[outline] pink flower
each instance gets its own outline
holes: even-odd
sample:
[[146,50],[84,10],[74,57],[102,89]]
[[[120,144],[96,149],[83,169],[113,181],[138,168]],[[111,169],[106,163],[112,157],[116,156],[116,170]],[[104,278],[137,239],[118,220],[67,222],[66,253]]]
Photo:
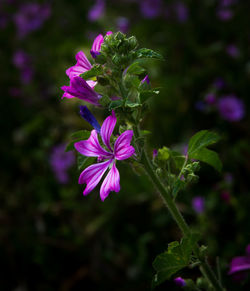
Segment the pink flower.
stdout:
[[96,130],[92,130],[89,139],[75,143],[75,149],[84,156],[93,157],[97,157],[97,159],[102,161],[104,161],[87,167],[80,175],[79,180],[79,184],[87,184],[83,192],[83,196],[89,194],[97,185],[107,170],[109,171],[103,182],[100,189],[100,196],[102,201],[105,200],[111,191],[120,192],[120,177],[118,169],[116,167],[116,160],[123,160],[127,159],[133,155],[135,151],[134,147],[130,145],[133,135],[133,130],[127,130],[120,135],[116,140],[113,149],[110,144],[110,139],[117,121],[114,111],[112,111],[112,115],[106,118],[101,128],[100,133],[102,141],[106,148],[105,150],[100,144],[98,138],[98,133]]
[[[102,34],[99,34],[95,39],[93,43],[92,47],[90,51],[91,54],[94,59],[100,54],[101,46],[104,41],[104,38]],[[113,34],[111,33],[113,32],[109,31],[105,34],[108,35]]]

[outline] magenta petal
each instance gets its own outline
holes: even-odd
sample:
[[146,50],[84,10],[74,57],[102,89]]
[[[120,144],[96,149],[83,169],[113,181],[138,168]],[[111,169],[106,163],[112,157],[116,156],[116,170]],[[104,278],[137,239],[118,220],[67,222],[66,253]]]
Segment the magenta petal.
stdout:
[[104,121],[101,128],[101,132],[100,132],[103,142],[107,147],[111,152],[112,150],[110,144],[110,138],[113,132],[114,128],[116,124],[116,118],[115,113],[116,112],[112,111],[112,115],[107,117]]
[[110,192],[111,191],[119,192],[120,190],[120,177],[118,169],[116,167],[115,162],[104,180],[101,186],[100,193],[101,200],[103,201],[106,199]]
[[128,130],[124,132],[117,138],[114,147],[115,158],[118,160],[123,160],[128,158],[133,155],[135,151],[133,147],[131,146],[130,145],[133,136],[133,132],[132,130]]
[[105,172],[108,168],[112,161],[113,160],[108,160],[108,161],[101,163],[94,164],[88,167],[80,174],[78,183],[81,184],[86,183],[87,185],[83,192],[83,195],[86,195],[90,193],[97,185],[101,179]]
[[102,34],[99,34],[95,39],[93,43],[91,51],[92,50],[94,52],[100,52],[102,43],[104,42],[104,39]]
[[73,66],[66,70],[66,73],[69,77],[71,79],[91,69],[92,67],[90,63],[85,55],[82,51],[81,51],[76,54],[76,58],[77,62],[76,65]]
[[89,138],[90,139],[77,142],[74,145],[75,149],[83,155],[86,156],[92,157],[111,158],[112,156],[112,154],[103,149],[99,143],[98,136],[98,134],[96,130],[92,130]]

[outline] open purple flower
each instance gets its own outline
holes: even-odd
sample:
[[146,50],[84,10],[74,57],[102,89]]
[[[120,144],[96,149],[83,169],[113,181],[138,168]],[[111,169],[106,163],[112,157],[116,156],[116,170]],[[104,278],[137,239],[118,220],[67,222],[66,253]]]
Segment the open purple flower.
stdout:
[[101,127],[100,133],[102,141],[106,148],[105,150],[100,144],[98,138],[98,133],[96,130],[92,130],[89,139],[75,143],[75,149],[84,156],[93,157],[97,157],[99,161],[104,161],[87,167],[80,175],[79,180],[79,184],[83,184],[86,183],[87,185],[83,192],[83,196],[89,194],[97,185],[100,181],[107,170],[109,171],[103,182],[100,189],[100,196],[102,201],[105,200],[111,191],[120,192],[120,177],[118,169],[116,167],[116,160],[123,160],[127,159],[133,155],[135,151],[134,147],[130,145],[133,135],[133,130],[127,130],[120,135],[116,140],[113,149],[110,144],[110,139],[116,124],[116,117],[114,111],[112,111],[112,115],[106,118]]
[[[100,54],[101,46],[104,41],[104,38],[102,34],[99,34],[95,39],[93,43],[92,47],[90,51],[91,55],[94,59]],[[108,35],[113,34],[111,33],[113,32],[109,31],[105,34]]]

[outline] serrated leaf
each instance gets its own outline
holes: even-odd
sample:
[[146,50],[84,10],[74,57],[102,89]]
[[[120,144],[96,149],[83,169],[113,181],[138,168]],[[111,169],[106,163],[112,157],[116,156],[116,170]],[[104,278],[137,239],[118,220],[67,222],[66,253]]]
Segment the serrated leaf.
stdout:
[[129,74],[135,75],[139,75],[145,72],[145,69],[143,67],[142,68],[138,62],[136,62],[132,64],[128,67],[127,72]]
[[184,237],[180,243],[175,241],[169,244],[167,251],[157,256],[153,263],[153,266],[157,273],[154,282],[154,286],[156,286],[168,279],[177,272],[185,267],[188,267],[192,253],[192,251],[196,244],[199,239],[199,235],[192,233],[189,237]]
[[137,51],[136,52],[136,58],[138,59],[145,58],[149,58],[161,60],[164,60],[163,56],[160,54],[150,49],[144,48],[142,48]]
[[206,130],[202,130],[197,133],[190,139],[188,147],[188,154],[189,156],[202,148],[206,147],[215,143],[219,141],[220,139],[219,135],[217,133]]
[[188,154],[189,158],[194,159],[196,159],[204,162],[210,165],[216,169],[216,170],[221,171],[222,165],[222,164],[217,153],[213,151],[206,148],[206,147],[215,143],[220,139],[219,135],[213,132],[208,131],[206,130],[202,130],[193,136],[190,141],[188,147]]
[[100,65],[93,65],[91,69],[87,71],[80,75],[80,77],[81,77],[85,80],[87,80],[91,78],[95,77],[102,74],[103,72],[103,67]]

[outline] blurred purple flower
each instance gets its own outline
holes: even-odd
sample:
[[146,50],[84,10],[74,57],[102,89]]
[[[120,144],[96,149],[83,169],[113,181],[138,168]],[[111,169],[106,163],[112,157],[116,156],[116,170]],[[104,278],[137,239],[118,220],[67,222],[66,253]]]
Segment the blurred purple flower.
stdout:
[[53,147],[50,155],[49,160],[52,170],[53,171],[55,176],[59,183],[65,184],[69,181],[69,177],[67,172],[69,168],[73,165],[75,161],[75,157],[72,151],[70,152],[65,152],[65,144],[60,144],[58,145]]
[[225,82],[223,78],[219,77],[217,78],[216,78],[213,84],[214,87],[219,90],[220,89],[221,89],[225,86]]
[[220,4],[219,2],[220,7],[228,7],[236,3],[238,1],[236,0],[220,0]]
[[206,103],[210,105],[214,105],[216,102],[216,95],[212,93],[208,93],[207,96],[206,94],[204,99]]
[[14,65],[18,68],[20,72],[20,76],[21,80],[24,84],[26,84],[30,83],[33,78],[34,72],[32,65],[31,58],[28,54],[21,50],[17,50],[14,54],[12,60]]
[[105,8],[106,4],[104,0],[97,0],[95,4],[91,7],[88,13],[88,17],[89,21],[93,22],[96,21],[104,16],[105,12]]
[[197,196],[193,198],[192,201],[192,207],[195,212],[199,214],[203,213],[205,209],[205,201],[204,197],[198,196]]
[[162,0],[141,0],[140,3],[140,11],[142,15],[146,18],[151,19],[158,17],[160,15],[162,7]]
[[177,19],[180,23],[183,23],[187,21],[189,16],[189,12],[187,7],[185,3],[181,1],[178,1],[178,2],[174,4],[174,7]]
[[229,204],[231,199],[231,195],[230,195],[229,191],[223,190],[220,195],[222,200],[223,200],[228,204]]
[[26,3],[21,5],[18,11],[14,16],[14,21],[16,25],[17,29],[18,37],[23,38],[33,31],[34,31],[40,28],[43,24],[46,19],[48,19],[51,13],[51,9],[49,5],[50,4],[43,4],[43,5],[36,3]]
[[227,54],[233,58],[238,58],[240,56],[240,52],[239,48],[235,45],[233,44],[231,44],[227,46],[226,49]]
[[242,256],[236,257],[233,258],[230,264],[230,269],[228,273],[228,274],[233,276],[234,279],[240,281],[245,279],[250,270],[250,246],[249,244],[246,248],[246,256]]
[[227,8],[219,8],[217,11],[217,17],[222,21],[227,21],[231,19],[232,19],[233,15],[234,15],[232,10],[231,10]]
[[204,101],[197,101],[195,104],[195,109],[199,111],[204,112],[205,111],[207,107]]
[[127,34],[129,30],[130,23],[128,18],[124,17],[118,17],[116,20],[116,22],[117,30],[123,32],[121,33]]
[[157,149],[153,149],[153,161],[155,159],[158,154],[158,150]]
[[6,28],[7,24],[8,24],[9,20],[8,14],[4,13],[5,12],[0,12],[0,29],[2,29]]
[[224,182],[225,180],[226,184],[230,184],[229,185],[233,183],[233,175],[230,173],[225,173],[224,178]]
[[228,121],[234,122],[232,121],[237,121],[241,120],[244,116],[245,112],[244,103],[240,99],[233,95],[230,95],[223,97],[218,100],[217,107],[222,118]]
[[186,283],[184,279],[180,277],[178,277],[174,279],[175,284],[180,287],[182,287],[186,286]]

